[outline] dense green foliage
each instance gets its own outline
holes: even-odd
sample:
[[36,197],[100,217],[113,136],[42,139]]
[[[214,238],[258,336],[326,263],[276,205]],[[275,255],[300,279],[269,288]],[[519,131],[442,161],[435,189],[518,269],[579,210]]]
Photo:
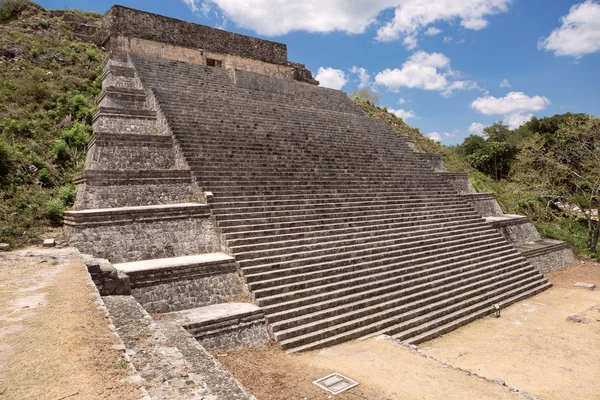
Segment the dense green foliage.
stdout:
[[[39,234],[47,225],[60,225],[65,207],[72,205],[75,191],[72,182],[74,174],[83,168],[87,143],[90,138],[94,99],[101,90],[101,61],[104,57],[103,50],[91,43],[83,42],[75,37],[69,24],[58,17],[53,17],[39,6],[25,0],[4,0],[0,6],[0,18],[3,27],[0,33],[0,98],[0,242],[7,242],[17,246],[36,241]],[[85,15],[93,20],[95,15]]]
[[534,118],[514,131],[499,122],[483,130],[485,137],[470,136],[455,150],[466,162],[492,180],[480,186],[496,194],[505,212],[527,214],[545,236],[567,241],[582,254],[600,258],[597,248],[600,231],[598,216],[600,196],[600,123],[597,118],[583,114],[567,113],[546,118]]

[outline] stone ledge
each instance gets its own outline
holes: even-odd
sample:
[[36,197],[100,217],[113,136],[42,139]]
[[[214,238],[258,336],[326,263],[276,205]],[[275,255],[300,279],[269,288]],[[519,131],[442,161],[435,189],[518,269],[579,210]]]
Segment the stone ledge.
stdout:
[[493,193],[466,193],[464,194],[460,194],[459,196],[465,200],[474,202],[479,201],[485,201],[494,200],[496,199]]
[[530,223],[529,217],[525,216],[505,214],[501,216],[493,216],[485,217],[486,222],[490,224],[497,229],[502,227],[518,225]]
[[531,258],[540,256],[564,250],[570,250],[568,243],[561,241],[549,239],[544,239],[533,242],[525,243],[515,246],[522,256],[526,258]]
[[162,135],[148,135],[125,133],[94,132],[93,136],[88,144],[88,150],[95,144],[106,146],[137,147],[143,146],[144,147],[152,147],[163,148],[166,146],[172,146],[173,142],[172,136]]
[[109,64],[105,66],[104,71],[102,75],[103,82],[109,74],[115,76],[130,78],[135,78],[135,69],[132,67],[126,67]]
[[64,217],[64,224],[78,228],[101,225],[127,224],[145,222],[155,222],[163,220],[188,219],[191,218],[208,218],[210,214],[209,206],[205,204],[189,203],[184,203],[180,204],[176,204],[149,206],[129,207],[84,210],[80,211],[66,211]]
[[261,308],[253,304],[247,303],[222,303],[198,308],[174,312],[166,314],[168,320],[184,328],[201,343],[208,348],[219,348],[234,349],[245,348],[264,344],[269,338],[266,328],[266,322],[264,314]]
[[115,268],[128,274],[129,275],[141,272],[146,272],[175,269],[180,267],[184,267],[205,264],[215,264],[234,261],[234,258],[224,253],[210,253],[204,254],[178,257],[140,261],[127,263],[115,264]]
[[102,91],[96,100],[99,105],[103,99],[109,96],[117,97],[121,99],[133,101],[145,102],[147,97],[145,91],[141,89],[125,88],[118,87],[114,86],[110,86],[102,89]]
[[104,107],[100,107],[93,117],[92,122],[96,122],[100,117],[107,118],[128,118],[135,119],[156,120],[157,116],[156,111],[150,110],[125,109]]
[[119,51],[115,50],[111,50],[107,55],[104,60],[102,64],[102,71],[106,70],[109,65],[110,61],[114,61],[122,63],[127,63],[128,61],[128,53],[126,52]]
[[206,254],[140,261],[127,263],[115,264],[114,268],[130,277],[132,289],[158,285],[180,281],[195,280],[212,276],[237,273],[237,266],[234,258],[223,253],[210,253]]
[[125,185],[138,184],[192,184],[192,179],[190,170],[136,170],[122,171],[100,170],[88,170],[75,176],[74,181],[75,184],[85,184],[97,186]]

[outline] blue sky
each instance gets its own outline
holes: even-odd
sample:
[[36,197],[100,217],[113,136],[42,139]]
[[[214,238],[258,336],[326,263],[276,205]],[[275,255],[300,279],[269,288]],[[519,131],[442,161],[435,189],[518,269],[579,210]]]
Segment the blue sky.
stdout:
[[[466,137],[497,121],[502,121],[515,128],[533,116],[542,117],[567,112],[583,112],[600,116],[600,0],[302,0],[122,0],[119,4],[126,6],[288,44],[289,59],[306,65],[325,86],[337,88],[349,93],[363,86],[381,93],[380,105],[391,109],[425,134],[448,145],[459,143]],[[44,0],[39,3],[47,8],[74,8],[103,13],[115,3],[103,0]]]

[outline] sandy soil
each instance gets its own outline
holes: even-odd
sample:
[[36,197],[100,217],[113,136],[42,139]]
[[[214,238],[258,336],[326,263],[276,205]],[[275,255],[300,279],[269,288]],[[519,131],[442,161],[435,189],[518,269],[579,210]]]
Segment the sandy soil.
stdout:
[[123,362],[119,352],[112,347],[118,342],[107,326],[107,319],[94,303],[92,295],[94,289],[88,285],[86,266],[70,250],[30,248],[22,251],[0,254],[0,399],[136,399],[140,394],[136,388],[119,381],[128,376],[127,365]]
[[[319,351],[290,355],[286,354],[274,346],[235,352],[214,352],[215,356],[259,399],[329,399],[333,396],[313,385],[312,381],[334,372],[339,372],[360,382],[359,386],[334,398],[339,399],[404,399],[512,399],[523,398],[509,391],[510,386],[546,399],[600,399],[600,292],[572,287],[573,283],[580,281],[600,284],[600,264],[582,262],[548,276],[556,287],[502,311],[502,318],[485,318],[430,342],[421,345],[420,350],[442,362],[447,362],[455,368],[447,367],[412,352],[390,340],[379,338],[362,341],[354,341]],[[461,368],[490,379],[501,379],[507,383],[505,387],[469,375],[456,369]],[[582,323],[566,321],[569,315],[580,315]]]

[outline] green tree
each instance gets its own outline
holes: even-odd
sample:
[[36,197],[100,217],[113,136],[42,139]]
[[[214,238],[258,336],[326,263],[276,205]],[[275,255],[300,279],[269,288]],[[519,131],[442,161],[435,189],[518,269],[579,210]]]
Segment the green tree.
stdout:
[[377,92],[372,91],[368,88],[363,88],[354,91],[350,93],[349,97],[354,98],[355,98],[366,101],[370,101],[374,105],[378,104],[381,98],[381,94]]
[[567,116],[559,123],[554,135],[545,135],[538,133],[524,143],[515,166],[514,179],[526,187],[529,192],[558,206],[576,218],[583,217],[587,223],[588,231],[587,245],[591,251],[595,251],[600,237],[600,223],[599,219],[600,209],[600,119],[593,116],[582,117],[581,114]]

